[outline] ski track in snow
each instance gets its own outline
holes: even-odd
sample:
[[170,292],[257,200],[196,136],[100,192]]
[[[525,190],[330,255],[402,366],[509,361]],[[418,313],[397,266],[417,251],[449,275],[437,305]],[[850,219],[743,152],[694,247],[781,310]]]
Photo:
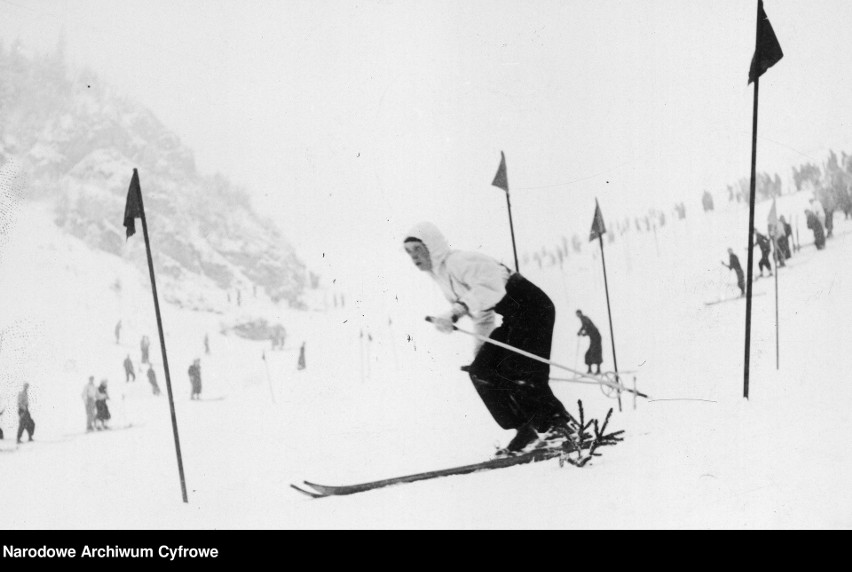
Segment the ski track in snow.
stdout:
[[[694,211],[651,234],[631,232],[605,245],[619,367],[636,371],[637,387],[655,399],[651,402],[622,395],[622,412],[614,399],[593,386],[554,382],[554,391],[573,413],[582,398],[587,417],[601,418],[614,406],[610,430],[626,430],[625,440],[581,470],[551,462],[388,488],[349,497],[312,501],[287,486],[305,479],[328,484],[349,484],[482,461],[513,435],[493,423],[459,366],[470,361],[471,340],[460,333],[444,336],[423,321],[423,315],[443,308],[431,285],[400,255],[398,283],[412,284],[402,303],[297,312],[252,299],[220,316],[161,306],[189,500],[182,504],[164,374],[146,268],[130,269],[117,257],[89,250],[54,227],[44,206],[23,203],[0,260],[0,333],[0,395],[5,449],[13,443],[17,421],[13,406],[21,382],[30,381],[37,442],[0,454],[0,505],[8,528],[298,529],[303,528],[847,528],[852,525],[852,498],[836,491],[852,474],[846,437],[852,426],[844,406],[852,401],[852,390],[845,380],[852,358],[840,345],[851,338],[852,297],[847,294],[852,224],[836,216],[835,233],[823,252],[806,245],[779,274],[781,370],[775,364],[774,280],[757,280],[753,308],[750,400],[742,399],[745,301],[704,306],[736,291],[735,277],[718,263],[747,230],[747,210],[732,204],[708,215]],[[572,367],[580,363],[588,340],[577,341],[576,307],[592,317],[604,336],[604,370],[612,367],[602,274],[595,243],[559,267],[521,269],[550,294],[558,308],[552,360]],[[280,316],[289,331],[284,351],[219,333],[220,323],[238,315]],[[81,392],[89,374],[109,381],[114,426],[134,424],[133,428],[85,435]],[[145,333],[152,339],[151,357],[163,395],[152,397],[144,371],[137,371],[137,382],[125,383],[121,362],[128,353],[138,368],[138,339]],[[195,357],[200,357],[205,398],[224,398],[191,403],[186,369]],[[794,212],[803,205],[801,195],[779,199],[779,214]],[[296,371],[299,344],[306,340],[307,370]],[[124,324],[119,345],[112,330],[119,316]],[[209,332],[212,354],[203,354],[203,334]],[[769,204],[760,204],[756,220],[765,220]],[[117,276],[123,277],[121,293],[109,289]]]

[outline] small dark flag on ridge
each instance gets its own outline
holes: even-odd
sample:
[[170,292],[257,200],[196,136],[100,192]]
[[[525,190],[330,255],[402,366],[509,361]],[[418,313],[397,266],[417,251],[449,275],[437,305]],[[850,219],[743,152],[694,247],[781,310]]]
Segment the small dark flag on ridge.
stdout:
[[126,228],[126,237],[128,238],[135,233],[135,218],[142,217],[141,208],[141,189],[137,169],[134,168],[131,182],[129,188],[126,203],[124,218],[124,225]]
[[507,192],[509,191],[508,184],[506,166],[505,156],[502,150],[501,152],[501,161],[498,170],[492,183],[492,185],[500,188]]
[[596,207],[590,235],[590,242],[595,240],[602,236],[606,231],[606,230],[601,211],[598,203],[596,199]]
[[751,84],[771,67],[775,65],[783,56],[782,50],[769,20],[764,10],[763,4],[763,0],[759,0],[758,7],[758,26],[757,33],[756,50],[751,63],[748,83]]

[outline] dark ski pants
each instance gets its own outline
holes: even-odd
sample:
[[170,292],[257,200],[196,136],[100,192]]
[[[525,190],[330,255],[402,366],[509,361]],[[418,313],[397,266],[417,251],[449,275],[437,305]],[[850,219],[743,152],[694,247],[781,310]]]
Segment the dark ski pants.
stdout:
[[[539,432],[548,430],[555,420],[567,416],[564,406],[554,395],[549,385],[549,365],[486,342],[482,345],[469,369],[470,377],[476,390],[494,419],[504,429],[518,428],[528,423]],[[544,292],[518,274],[512,274],[506,285],[507,294],[495,307],[494,311],[503,316],[503,323],[491,333],[490,338],[546,359],[550,358],[552,335],[555,319],[555,307]]]
[[27,409],[19,409],[19,424],[17,434],[17,441],[20,442],[22,436],[25,431],[28,433],[28,438],[32,440],[35,428],[35,423]]
[[761,258],[759,262],[759,269],[762,274],[764,267],[771,273],[772,268],[768,258],[770,252],[766,251],[768,252],[763,253]]

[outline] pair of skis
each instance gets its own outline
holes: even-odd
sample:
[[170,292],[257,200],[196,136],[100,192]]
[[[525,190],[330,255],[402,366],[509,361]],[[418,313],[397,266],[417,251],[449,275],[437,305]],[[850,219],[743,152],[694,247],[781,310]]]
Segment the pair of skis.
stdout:
[[595,418],[584,424],[582,402],[578,401],[580,408],[580,432],[573,438],[568,438],[551,446],[546,446],[510,456],[496,458],[478,463],[419,473],[350,485],[326,485],[304,480],[300,485],[290,484],[291,488],[314,499],[335,496],[346,496],[392,486],[452,476],[469,474],[555,459],[559,459],[560,467],[569,464],[582,468],[595,456],[601,456],[595,451],[600,446],[614,445],[622,440],[623,430],[606,434],[606,428],[612,413],[610,409],[601,427]]

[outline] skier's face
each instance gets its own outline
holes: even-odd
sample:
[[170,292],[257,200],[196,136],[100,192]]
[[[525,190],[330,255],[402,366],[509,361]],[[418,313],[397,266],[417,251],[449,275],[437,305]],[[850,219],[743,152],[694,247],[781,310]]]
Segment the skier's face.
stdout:
[[405,249],[416,266],[423,271],[428,271],[432,269],[432,263],[427,247],[421,242],[409,241],[404,244]]

